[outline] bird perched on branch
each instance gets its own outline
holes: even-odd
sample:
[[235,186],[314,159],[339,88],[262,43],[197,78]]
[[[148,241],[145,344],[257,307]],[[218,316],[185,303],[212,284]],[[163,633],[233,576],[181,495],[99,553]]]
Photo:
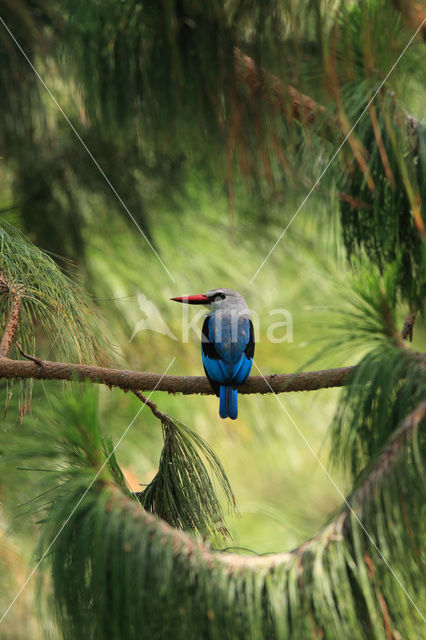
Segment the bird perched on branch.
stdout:
[[206,305],[210,311],[204,320],[201,345],[204,370],[216,395],[220,398],[219,414],[221,418],[227,418],[236,419],[238,415],[238,386],[245,382],[250,374],[254,352],[254,332],[247,305],[242,295],[231,289],[222,288],[209,291],[204,294],[175,297],[170,300],[188,304]]

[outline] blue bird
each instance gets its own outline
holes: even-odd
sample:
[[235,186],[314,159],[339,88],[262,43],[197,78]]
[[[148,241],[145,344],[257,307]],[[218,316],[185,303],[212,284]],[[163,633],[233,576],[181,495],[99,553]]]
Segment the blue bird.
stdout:
[[247,305],[242,295],[231,289],[222,288],[209,291],[204,294],[176,297],[171,300],[189,304],[200,304],[208,306],[210,311],[204,320],[201,345],[203,366],[207,377],[215,393],[220,399],[219,414],[221,418],[227,418],[236,419],[238,415],[238,386],[244,383],[250,374],[255,346],[253,325],[250,319]]

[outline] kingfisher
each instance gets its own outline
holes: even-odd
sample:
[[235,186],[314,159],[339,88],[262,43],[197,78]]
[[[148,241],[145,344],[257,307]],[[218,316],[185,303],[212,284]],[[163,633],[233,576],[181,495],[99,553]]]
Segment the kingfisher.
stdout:
[[203,294],[193,295],[171,298],[171,300],[189,304],[204,305],[208,307],[209,312],[205,318],[202,329],[201,344],[202,360],[205,373],[215,393],[220,399],[219,414],[221,418],[227,418],[236,419],[238,415],[238,386],[245,382],[251,371],[255,345],[253,324],[249,316],[249,309],[243,296],[235,290],[224,288],[209,291]]

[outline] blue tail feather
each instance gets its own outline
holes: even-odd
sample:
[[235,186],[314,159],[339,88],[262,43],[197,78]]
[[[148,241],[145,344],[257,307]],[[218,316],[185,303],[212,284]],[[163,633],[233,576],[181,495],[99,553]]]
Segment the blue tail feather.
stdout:
[[238,415],[238,393],[237,389],[235,389],[228,387],[228,411],[230,419],[237,419]]
[[228,417],[228,415],[226,403],[226,392],[227,388],[226,387],[221,385],[220,388],[220,402],[219,413],[220,417],[224,419]]
[[221,385],[220,388],[220,401],[219,414],[221,418],[227,418],[236,419],[238,416],[238,393],[237,389]]

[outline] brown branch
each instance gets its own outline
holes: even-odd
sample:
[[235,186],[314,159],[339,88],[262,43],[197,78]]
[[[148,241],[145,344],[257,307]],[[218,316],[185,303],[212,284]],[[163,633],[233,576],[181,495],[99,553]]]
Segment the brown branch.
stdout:
[[[239,48],[235,46],[234,53],[236,64],[236,70],[253,95],[261,93],[263,98],[270,102],[274,100],[286,119],[294,119],[303,124],[313,124],[318,118],[322,118],[323,132],[333,142],[336,138],[336,132],[340,130],[340,139],[343,139],[344,135],[339,119],[325,107],[291,85],[284,85],[277,76],[263,69],[259,69],[253,59],[242,52]],[[406,120],[413,128],[417,128],[419,124],[418,120],[406,114]],[[426,36],[426,22],[422,30]],[[420,17],[416,27],[420,25]],[[423,20],[426,15],[422,15]]]
[[[0,358],[5,358],[9,355],[10,349],[18,327],[22,293],[22,287],[7,287],[12,297],[12,303],[8,318],[0,344]],[[2,278],[2,284],[8,286]]]
[[406,318],[402,329],[401,334],[402,339],[406,340],[408,339],[411,343],[413,336],[413,330],[418,310],[413,308],[408,314]]
[[[12,360],[8,358],[0,359],[0,378],[13,379],[32,379],[78,381],[88,381],[122,389],[126,391],[160,391],[176,394],[191,395],[195,394],[210,395],[214,393],[206,376],[176,376],[88,365],[54,362],[37,358],[23,354],[32,361]],[[239,386],[239,394],[261,394],[317,390],[334,387],[343,387],[355,366],[284,374],[273,374],[266,376],[251,376],[243,385]],[[422,366],[426,366],[426,354],[413,352],[411,357]]]
[[[34,361],[26,361],[6,359],[0,361],[0,378],[15,379],[71,380],[88,381],[132,391],[165,391],[173,394],[180,393],[186,395],[197,394],[210,395],[214,393],[206,377],[202,376],[175,376],[152,373],[85,365],[55,362],[44,360],[35,359],[31,356]],[[260,394],[315,390],[326,388],[343,386],[354,367],[342,367],[333,369],[285,374],[273,374],[265,377],[259,376],[252,376],[244,384],[239,387],[239,393],[246,394]]]
[[388,181],[390,185],[393,190],[395,189],[395,181],[392,170],[390,165],[389,158],[384,145],[376,110],[369,94],[368,96],[369,102],[368,107],[370,118],[374,134],[384,170]]
[[169,422],[169,417],[164,413],[159,410],[157,406],[154,402],[150,400],[139,391],[137,390],[133,390],[134,395],[141,400],[143,404],[147,405],[155,417],[157,417],[163,425],[168,424]]
[[264,98],[269,100],[273,97],[281,111],[286,118],[293,118],[303,123],[311,124],[319,117],[324,118],[325,123],[329,130],[330,134],[335,134],[336,119],[332,116],[323,105],[321,105],[308,96],[302,93],[290,85],[284,86],[281,82],[278,77],[263,70],[259,70],[254,60],[245,54],[236,46],[234,52],[236,64],[236,68],[240,76],[245,82],[253,94],[262,93]]
[[19,342],[17,341],[15,342],[16,346],[21,355],[27,359],[30,360],[40,366],[42,365],[42,362],[38,357],[32,356],[26,353],[22,348]]
[[409,0],[391,0],[396,9],[403,15],[404,21],[416,31],[422,24],[420,31],[422,34],[424,40],[426,41],[426,13],[420,3]]

